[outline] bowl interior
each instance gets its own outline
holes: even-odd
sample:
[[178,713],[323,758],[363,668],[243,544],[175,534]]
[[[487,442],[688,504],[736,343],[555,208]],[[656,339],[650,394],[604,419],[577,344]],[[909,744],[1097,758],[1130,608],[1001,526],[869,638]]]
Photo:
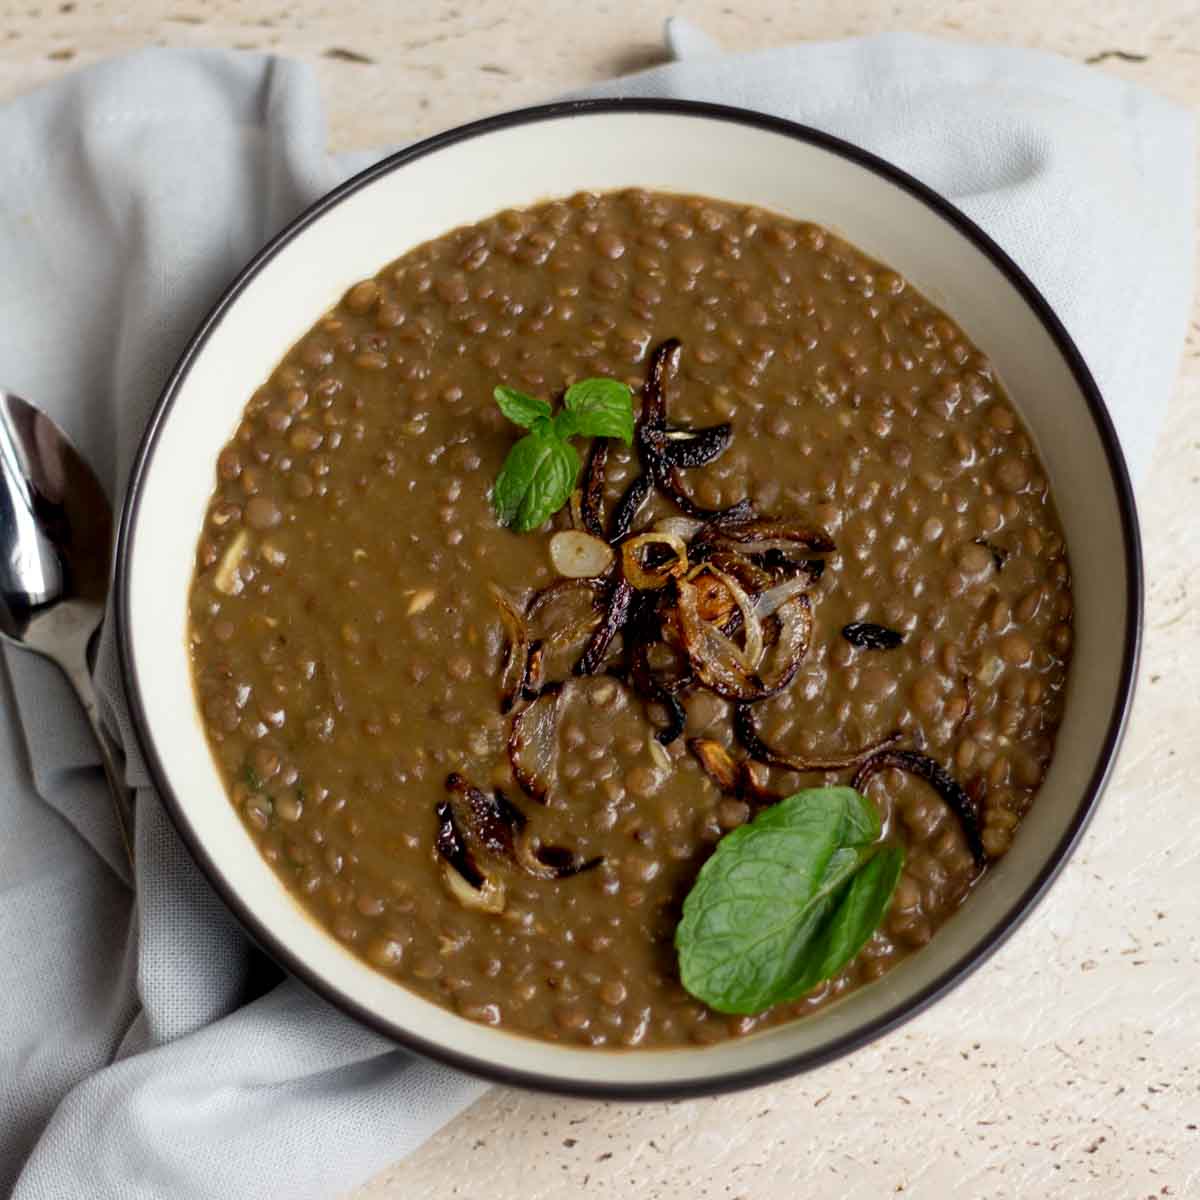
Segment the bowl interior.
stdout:
[[[311,213],[250,270],[198,337],[177,373],[144,448],[127,519],[123,585],[126,665],[144,742],[178,824],[224,896],[259,938],[301,976],[360,1015],[428,1050],[486,1073],[570,1090],[657,1093],[715,1089],[824,1059],[878,1031],[918,1006],[1004,934],[1076,835],[1118,736],[1136,644],[1137,560],[1132,510],[1089,402],[1086,379],[1001,265],[946,213],[865,158],[776,124],[716,112],[567,106],[555,111],[496,120],[379,167]],[[754,204],[826,225],[900,272],[949,313],[991,358],[1034,436],[1050,475],[1069,545],[1076,598],[1076,642],[1065,715],[1051,771],[1012,851],[991,871],[972,899],[926,948],[876,983],[812,1019],[709,1048],[646,1052],[599,1052],[548,1045],[471,1023],[421,999],[368,968],[305,916],[260,857],[225,796],[193,703],[184,633],[194,548],[214,479],[214,461],[247,400],[290,346],[349,286],[423,241],[499,210],[585,189],[604,190],[628,186],[671,190]]]

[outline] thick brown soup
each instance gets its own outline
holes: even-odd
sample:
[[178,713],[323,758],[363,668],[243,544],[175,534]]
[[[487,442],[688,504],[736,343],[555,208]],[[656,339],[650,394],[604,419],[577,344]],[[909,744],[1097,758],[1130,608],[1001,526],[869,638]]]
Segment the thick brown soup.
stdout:
[[[298,343],[255,395],[219,460],[191,595],[191,650],[199,707],[231,799],[263,854],[316,921],[395,981],[468,1017],[554,1041],[619,1048],[713,1042],[792,1019],[878,976],[928,940],[965,899],[987,861],[1005,853],[1052,756],[1072,638],[1069,564],[1041,462],[989,363],[952,321],[888,269],[816,226],[704,198],[626,191],[511,210],[423,245],[356,287]],[[734,730],[730,702],[696,683],[678,688],[687,730],[663,747],[669,702],[647,703],[615,640],[591,676],[571,673],[610,599],[612,579],[536,597],[559,578],[550,556],[551,533],[581,523],[579,498],[542,529],[520,534],[498,525],[489,492],[519,431],[491,398],[498,383],[556,402],[571,381],[608,375],[632,385],[636,413],[655,349],[678,338],[677,372],[667,380],[670,424],[683,430],[729,423],[729,446],[711,462],[678,472],[692,504],[716,510],[747,498],[758,516],[823,531],[835,547],[806,568],[813,629],[797,672],[779,693],[749,707],[754,731]],[[853,777],[862,750],[898,732],[894,748],[919,752],[955,777],[979,822],[974,855],[960,814],[916,773],[886,769],[862,785],[908,858],[883,924],[846,970],[800,1001],[740,1018],[710,1011],[681,988],[672,940],[683,898],[720,839],[776,796]],[[481,908],[451,878],[439,807],[469,795],[499,790],[523,815],[524,862],[488,862],[503,897]],[[559,681],[548,802],[526,795],[505,751],[513,725],[546,684]],[[754,758],[753,732],[777,753],[851,764],[830,773],[755,768],[757,791],[719,786],[699,754]],[[504,712],[500,696],[514,649],[496,589],[542,646],[538,675]],[[602,501],[605,522],[642,467],[636,450],[610,441]],[[682,512],[657,488],[632,522],[635,533]],[[755,560],[768,574],[780,563],[778,546]],[[855,635],[853,622],[885,627]]]

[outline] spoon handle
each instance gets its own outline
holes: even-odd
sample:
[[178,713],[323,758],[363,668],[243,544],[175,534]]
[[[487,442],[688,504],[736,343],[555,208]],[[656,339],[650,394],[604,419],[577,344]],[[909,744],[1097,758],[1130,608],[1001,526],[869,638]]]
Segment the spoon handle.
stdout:
[[110,792],[119,831],[130,865],[134,866],[133,843],[133,794],[124,780],[124,752],[105,727],[101,719],[98,698],[92,678],[85,664],[74,669],[70,664],[60,663],[84,710],[97,742]]

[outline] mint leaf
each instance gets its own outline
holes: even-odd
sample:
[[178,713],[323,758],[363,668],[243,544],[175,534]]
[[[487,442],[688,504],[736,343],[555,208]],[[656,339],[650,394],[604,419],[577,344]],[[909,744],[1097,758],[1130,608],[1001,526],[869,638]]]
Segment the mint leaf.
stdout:
[[553,430],[556,436],[565,441],[582,433],[576,415],[564,408],[555,415],[552,425]]
[[631,445],[634,429],[630,387],[617,381],[596,378],[572,385],[565,394],[563,407],[555,417],[550,403],[503,385],[495,387],[493,395],[504,416],[531,432],[513,446],[492,489],[492,502],[500,523],[523,533],[536,528],[568,502],[581,468],[579,456],[568,440],[575,436],[619,437]]
[[619,438],[628,445],[633,443],[634,423],[631,388],[617,380],[602,378],[589,378],[571,385],[564,395],[564,408],[556,419],[556,431],[564,438],[576,435]]
[[552,433],[548,438],[543,431],[526,435],[514,444],[507,456],[492,490],[492,501],[497,518],[502,525],[508,526],[513,524],[523,501],[543,460],[550,452],[549,446],[555,439]]
[[904,861],[899,847],[877,844],[881,826],[874,806],[851,788],[841,787],[803,790],[762,813],[753,822],[726,836],[703,868],[685,901],[675,940],[684,988],[716,1011],[754,1014],[782,1001],[796,998],[839,971],[861,949],[884,915]]
[[492,491],[493,506],[500,523],[524,533],[537,528],[568,501],[581,466],[576,450],[557,436],[548,423],[519,440],[510,450]]
[[506,418],[525,428],[533,427],[539,419],[549,419],[552,414],[552,408],[545,400],[530,396],[513,388],[502,385],[494,388],[494,398]]
[[564,440],[547,436],[548,453],[540,462],[514,522],[514,528],[519,532],[527,532],[538,527],[567,503],[574,488],[582,465],[576,450]]
[[824,980],[836,974],[860,951],[883,920],[904,864],[904,853],[898,845],[880,845],[873,850],[830,915],[820,935],[814,941],[808,953],[810,964],[808,972],[794,981],[782,997],[783,1001],[798,999]]

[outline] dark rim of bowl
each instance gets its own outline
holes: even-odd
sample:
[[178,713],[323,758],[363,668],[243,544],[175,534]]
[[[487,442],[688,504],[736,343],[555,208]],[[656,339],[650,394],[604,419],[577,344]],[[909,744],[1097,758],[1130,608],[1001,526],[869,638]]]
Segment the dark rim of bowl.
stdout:
[[[265,246],[239,274],[198,327],[169,378],[140,443],[124,501],[118,540],[115,606],[122,671],[138,742],[160,796],[192,857],[255,943],[296,978],[350,1015],[416,1053],[501,1084],[590,1098],[645,1100],[710,1095],[764,1084],[824,1065],[875,1040],[920,1013],[974,971],[1001,946],[1041,899],[1082,836],[1109,776],[1126,726],[1139,655],[1143,609],[1142,555],[1134,496],[1125,461],[1104,401],[1078,349],[1043,296],[1011,258],[969,218],[926,185],[877,156],[832,135],[781,118],[701,101],[630,99],[567,101],[508,112],[441,133],[384,158],[318,200]],[[581,1080],[504,1067],[432,1042],[369,1011],[290,952],[242,901],[185,817],[150,734],[134,663],[129,605],[132,552],[146,473],[182,382],[210,336],[247,285],[281,248],[348,196],[409,163],[457,143],[516,126],[556,119],[633,112],[714,119],[758,128],[814,145],[863,167],[915,197],[975,245],[1004,274],[1050,335],[1082,392],[1106,454],[1121,517],[1126,576],[1126,625],[1119,688],[1093,773],[1070,824],[1031,884],[979,944],[917,993],[860,1028],[816,1050],[789,1055],[759,1067],[688,1081],[632,1083]],[[664,1069],[669,1067],[669,1053],[661,1051]]]

